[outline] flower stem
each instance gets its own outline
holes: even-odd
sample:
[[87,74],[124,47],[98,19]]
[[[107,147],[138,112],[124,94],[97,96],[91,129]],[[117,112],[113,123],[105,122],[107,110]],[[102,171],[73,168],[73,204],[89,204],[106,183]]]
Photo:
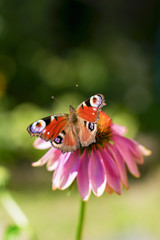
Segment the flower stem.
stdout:
[[80,210],[78,223],[77,227],[76,236],[76,240],[81,240],[82,239],[82,235],[84,220],[84,216],[85,210],[86,202],[85,202],[81,200]]

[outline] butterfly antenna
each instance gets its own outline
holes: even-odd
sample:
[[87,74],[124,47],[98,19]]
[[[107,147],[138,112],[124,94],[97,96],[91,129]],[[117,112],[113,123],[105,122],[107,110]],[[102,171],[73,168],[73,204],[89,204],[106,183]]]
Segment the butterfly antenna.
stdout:
[[76,84],[75,87],[74,93],[72,101],[72,105],[73,105],[75,97],[76,97],[77,90],[78,88],[78,84]]
[[67,108],[68,111],[68,106],[63,103],[63,102],[56,98],[54,97],[56,96],[51,96],[51,99],[56,101],[57,102],[61,105],[62,105],[66,108]]

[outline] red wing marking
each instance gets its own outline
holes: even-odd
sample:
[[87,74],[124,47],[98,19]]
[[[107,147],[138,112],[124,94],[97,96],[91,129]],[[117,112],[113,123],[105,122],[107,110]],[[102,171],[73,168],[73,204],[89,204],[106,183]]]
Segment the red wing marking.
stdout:
[[79,117],[87,121],[92,122],[96,122],[98,113],[98,108],[94,107],[83,106],[82,108],[82,106],[78,108],[77,111]]
[[41,133],[41,137],[45,139],[46,140],[52,140],[56,138],[59,134],[64,129],[67,122],[67,117],[65,116],[56,116],[56,119],[53,119],[45,128]]

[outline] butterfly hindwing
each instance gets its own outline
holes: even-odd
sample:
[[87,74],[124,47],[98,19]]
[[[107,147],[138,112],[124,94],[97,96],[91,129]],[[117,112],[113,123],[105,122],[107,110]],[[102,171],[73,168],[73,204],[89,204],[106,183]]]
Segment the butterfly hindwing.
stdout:
[[97,130],[97,125],[96,123],[92,123],[88,121],[85,121],[81,119],[79,119],[79,139],[82,146],[83,147],[85,147],[91,144],[92,143],[96,142],[96,138],[95,138]]
[[58,149],[59,149],[64,153],[69,151],[73,151],[80,147],[80,143],[77,135],[75,131],[74,133],[74,129],[71,123],[68,123],[68,124],[65,128],[51,143],[52,145]]

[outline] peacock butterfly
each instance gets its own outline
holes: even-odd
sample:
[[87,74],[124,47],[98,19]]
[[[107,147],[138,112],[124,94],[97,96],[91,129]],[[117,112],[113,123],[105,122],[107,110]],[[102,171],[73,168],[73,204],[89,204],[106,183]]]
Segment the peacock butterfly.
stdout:
[[97,124],[100,112],[102,107],[106,105],[104,97],[102,94],[97,94],[82,102],[75,110],[70,104],[69,109],[69,114],[65,114],[53,115],[43,118],[35,122],[28,126],[27,130],[32,138],[34,136],[40,137],[46,141],[50,141],[53,146],[54,147],[62,151],[63,153],[76,150],[81,147],[79,146],[86,147],[92,143],[96,142]]

